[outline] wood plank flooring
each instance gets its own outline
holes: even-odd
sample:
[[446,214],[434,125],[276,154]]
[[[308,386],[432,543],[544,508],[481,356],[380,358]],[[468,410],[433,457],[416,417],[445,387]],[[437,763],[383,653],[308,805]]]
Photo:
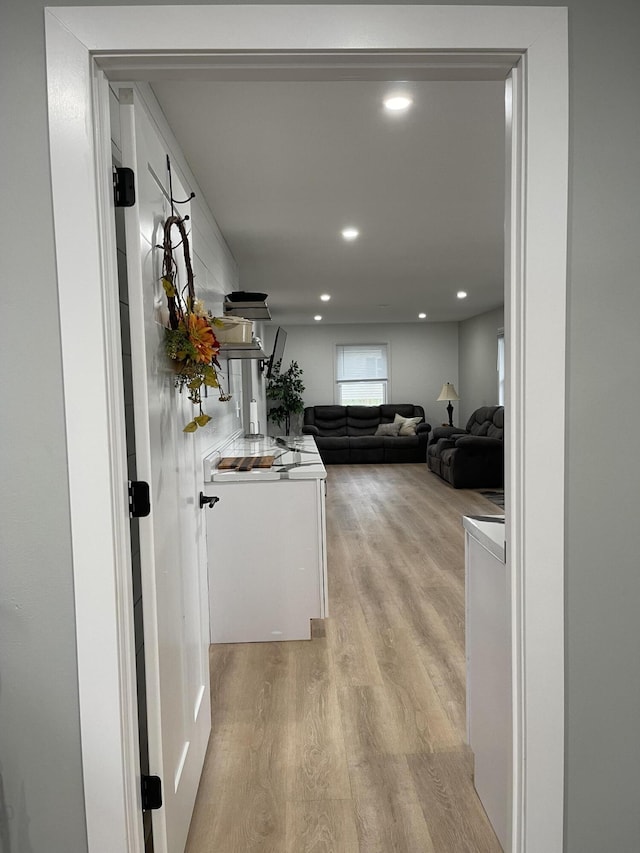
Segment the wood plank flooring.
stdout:
[[315,623],[311,642],[217,645],[211,648],[213,729],[188,841],[186,853],[500,853],[500,848],[472,786],[470,754],[465,744],[464,547],[461,514],[498,514],[500,510],[477,492],[450,489],[423,465],[329,466],[328,473],[327,518],[330,619]]

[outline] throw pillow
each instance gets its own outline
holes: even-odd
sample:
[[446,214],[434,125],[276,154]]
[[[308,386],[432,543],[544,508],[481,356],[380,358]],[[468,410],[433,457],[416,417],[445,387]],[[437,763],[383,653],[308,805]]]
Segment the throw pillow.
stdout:
[[394,423],[399,425],[399,436],[408,436],[416,434],[416,425],[421,422],[422,418],[418,417],[406,418],[397,413],[395,413]]
[[375,435],[382,436],[390,436],[397,437],[399,433],[400,429],[400,423],[388,423],[386,424],[380,424],[376,430]]

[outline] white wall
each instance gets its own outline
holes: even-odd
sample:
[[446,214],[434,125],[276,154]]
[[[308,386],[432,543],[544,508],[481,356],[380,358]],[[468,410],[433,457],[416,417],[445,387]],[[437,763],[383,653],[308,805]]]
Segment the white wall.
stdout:
[[[239,273],[237,264],[198,185],[150,87],[141,82],[136,88],[165,148],[170,154],[173,174],[196,195],[190,202],[189,234],[196,295],[215,316],[222,316],[224,295],[238,288]],[[221,402],[215,389],[207,389],[203,410],[213,418],[206,427],[198,429],[193,438],[199,453],[204,456],[213,447],[217,447],[242,427],[243,393],[241,363],[236,360],[221,359],[219,374],[224,390],[233,394],[229,402]],[[110,118],[113,149],[120,162],[120,123],[118,107],[118,84],[112,84],[110,91]]]
[[[237,288],[238,276],[237,267],[216,226],[214,227],[202,209],[193,203],[193,262],[196,296],[202,299],[215,316],[222,316],[223,295]],[[220,402],[217,389],[209,389],[202,408],[213,418],[205,428],[198,429],[195,435],[201,455],[205,455],[213,447],[217,447],[242,427],[243,394],[241,361],[221,358],[218,372],[224,391],[232,395],[231,401]]]
[[[458,323],[426,323],[350,325],[346,324],[326,325],[320,323],[312,326],[286,326],[287,338],[283,361],[285,368],[295,359],[304,371],[303,378],[306,389],[304,395],[305,405],[333,404],[335,400],[335,344],[364,343],[387,343],[389,356],[389,402],[418,404],[424,407],[426,420],[434,426],[446,420],[446,404],[435,402],[443,383],[447,381],[458,383]],[[267,337],[270,351],[275,330],[272,326]]]
[[[173,172],[189,190],[196,194],[190,203],[189,235],[196,295],[215,316],[222,316],[224,295],[238,289],[239,273],[238,266],[215,219],[215,213],[210,210],[199,187],[150,87],[140,82],[136,87],[164,145],[170,153]],[[200,456],[207,454],[213,447],[217,447],[243,427],[243,391],[241,361],[220,358],[221,367],[218,372],[224,391],[233,394],[230,401],[220,402],[217,389],[207,389],[202,409],[213,418],[206,427],[198,429],[193,438]],[[111,126],[114,146],[118,143],[118,113],[114,106],[114,90],[118,88],[116,84],[112,88]]]
[[[265,392],[266,388],[266,382],[260,364],[260,360],[254,359],[242,360],[242,374],[244,394],[243,407],[243,417],[244,431],[248,433],[250,420],[249,406],[250,400],[255,400],[258,408],[258,431],[263,434],[268,434],[268,428],[266,416],[267,409]],[[270,352],[270,348],[273,344],[273,339],[269,337],[269,347],[264,339],[269,333],[265,322],[256,320],[253,324],[253,336],[263,342],[263,350],[267,356]]]
[[[190,191],[196,192],[190,204],[189,230],[196,295],[215,316],[222,316],[224,295],[238,288],[239,273],[237,264],[215,220],[215,213],[208,207],[173,133],[169,127],[150,87],[140,83],[137,88],[165,146],[171,157],[172,171]],[[218,372],[225,391],[232,394],[232,400],[221,403],[217,389],[208,389],[206,398],[203,402],[203,410],[213,418],[206,427],[198,429],[193,436],[199,453],[203,455],[224,442],[242,427],[243,392],[241,362],[220,358],[221,368]]]
[[[163,144],[170,153],[173,173],[196,196],[190,203],[190,215],[188,227],[196,295],[215,316],[222,316],[224,295],[238,288],[238,266],[197,183],[150,87],[142,83],[135,87]],[[243,393],[241,363],[236,360],[220,359],[219,375],[224,390],[233,394],[229,402],[221,402],[215,389],[208,389],[202,409],[213,418],[206,427],[198,429],[193,438],[199,453],[204,456],[212,447],[218,446],[242,427]],[[112,147],[117,159],[121,162],[120,122],[117,83],[110,87],[110,116]]]
[[461,399],[457,404],[459,412],[458,423],[464,427],[473,411],[479,407],[498,404],[497,347],[498,330],[504,327],[504,308],[499,308],[459,323],[459,386],[457,390]]

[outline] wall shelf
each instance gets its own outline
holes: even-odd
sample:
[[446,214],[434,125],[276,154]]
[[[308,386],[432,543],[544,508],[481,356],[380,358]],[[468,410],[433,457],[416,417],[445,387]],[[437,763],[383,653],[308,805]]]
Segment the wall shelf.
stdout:
[[228,316],[239,316],[244,318],[253,320],[257,319],[270,320],[271,316],[269,309],[265,301],[233,301],[226,299],[223,305],[224,314]]
[[218,358],[225,358],[229,360],[234,359],[257,359],[266,360],[268,357],[259,343],[255,342],[250,344],[222,344],[218,354]]

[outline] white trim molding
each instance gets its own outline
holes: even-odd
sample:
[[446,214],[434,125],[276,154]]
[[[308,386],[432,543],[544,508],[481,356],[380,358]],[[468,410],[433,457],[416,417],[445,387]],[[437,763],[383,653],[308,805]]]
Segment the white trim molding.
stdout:
[[[345,65],[367,80],[388,74],[486,79],[510,72],[507,112],[511,166],[507,181],[506,300],[507,389],[506,468],[508,557],[513,581],[514,726],[514,796],[512,846],[513,853],[561,853],[563,834],[564,718],[564,466],[565,382],[568,125],[567,10],[559,7],[389,5],[177,6],[53,7],[45,10],[49,124],[71,506],[81,726],[86,812],[90,853],[139,853],[141,840],[139,801],[131,781],[138,773],[131,753],[136,734],[130,614],[123,605],[130,586],[125,530],[122,399],[118,370],[119,350],[112,214],[106,189],[105,90],[95,69],[137,80],[161,72],[219,79],[335,77]],[[539,422],[535,415],[541,399],[554,410],[554,421]],[[73,217],[67,204],[69,186],[74,188]],[[87,411],[93,416],[90,431],[83,420]],[[80,305],[84,322],[76,322]]]

